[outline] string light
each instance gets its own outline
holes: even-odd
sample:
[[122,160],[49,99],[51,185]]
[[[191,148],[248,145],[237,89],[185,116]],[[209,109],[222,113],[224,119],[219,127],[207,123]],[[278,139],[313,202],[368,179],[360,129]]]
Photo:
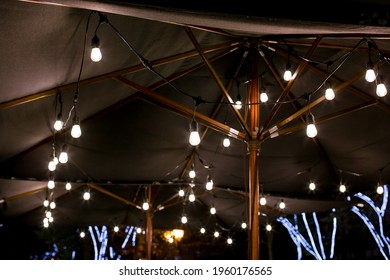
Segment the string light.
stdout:
[[56,131],[59,131],[63,129],[64,124],[62,120],[62,115],[60,114],[58,114],[57,118],[53,126]]
[[178,194],[180,197],[184,197],[185,193],[183,189],[180,189],[178,193]]
[[149,210],[149,204],[146,200],[144,203],[143,201],[142,208],[142,209],[146,211]]
[[314,118],[314,117],[312,113],[308,113],[306,118],[307,124],[306,133],[308,137],[312,138],[316,136],[317,134],[317,129],[315,125]]
[[210,210],[210,214],[215,215],[216,213],[216,208],[215,207],[211,207]]
[[83,195],[83,199],[87,201],[88,200],[89,200],[91,196],[89,191],[85,191]]
[[198,130],[198,123],[194,120],[193,119],[190,125],[190,133],[189,142],[192,146],[196,146],[200,144],[200,136]]
[[214,232],[214,237],[217,238],[219,237],[220,233],[217,231]]
[[377,80],[376,93],[378,97],[383,97],[387,95],[387,89],[384,83],[383,84],[383,80],[381,76],[379,76]]
[[187,217],[184,215],[181,217],[181,222],[184,224],[186,224],[188,221]]
[[313,191],[316,189],[316,184],[314,182],[310,182],[309,187],[310,190]]
[[242,229],[246,229],[247,228],[247,224],[244,222],[243,221],[241,225]]
[[200,233],[203,234],[206,232],[205,228],[203,227],[200,228]]
[[272,226],[269,224],[266,225],[266,229],[268,232],[272,231]]
[[211,190],[213,189],[213,181],[210,176],[208,176],[206,185],[206,189],[210,191]]
[[382,185],[378,185],[376,190],[377,194],[381,194],[379,195],[383,194],[384,190],[383,186]]
[[194,202],[196,199],[196,198],[195,194],[191,191],[191,193],[190,193],[188,198],[190,202]]
[[263,196],[262,196],[259,201],[261,203],[259,204],[263,206],[266,205],[267,201],[265,197]]
[[71,131],[71,136],[74,138],[79,138],[81,135],[82,134],[80,124],[79,118],[76,116],[74,116],[73,121],[73,125]]
[[281,209],[285,209],[286,205],[283,199],[282,198],[279,204],[279,208]]
[[62,147],[61,154],[60,152],[59,158],[59,162],[63,164],[67,163],[68,159],[68,155],[67,150],[68,148],[66,144],[65,143]]
[[341,193],[345,193],[346,191],[346,186],[344,184],[340,184],[339,189],[339,190]]
[[262,88],[260,96],[260,100],[262,103],[266,103],[268,100],[269,99],[265,89],[263,88]]
[[97,62],[101,61],[102,57],[102,54],[100,48],[100,41],[96,33],[92,39],[91,44],[91,53],[90,57],[93,62]]
[[325,92],[325,98],[330,101],[331,99],[332,101],[335,97],[335,94],[332,87],[330,83],[329,82]]
[[232,238],[228,237],[230,238],[227,238],[227,244],[231,245],[233,242]]
[[223,146],[225,147],[229,147],[231,143],[229,137],[227,137],[223,139]]
[[68,191],[72,189],[72,186],[70,182],[67,182],[65,186],[65,189]]

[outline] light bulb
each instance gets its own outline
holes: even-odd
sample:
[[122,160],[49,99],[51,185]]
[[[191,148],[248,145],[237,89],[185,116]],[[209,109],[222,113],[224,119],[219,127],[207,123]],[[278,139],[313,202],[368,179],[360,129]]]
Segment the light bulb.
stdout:
[[235,103],[235,105],[234,105],[237,110],[240,110],[242,108],[242,104],[241,100],[237,100]]
[[190,132],[189,142],[192,146],[196,146],[200,144],[200,138],[198,130],[198,126],[197,122],[193,120],[191,123],[191,128],[190,126],[191,134]]
[[378,186],[376,192],[377,190],[377,194],[383,194],[384,190],[383,186],[379,185]]
[[80,237],[83,238],[85,237],[85,232],[83,231],[80,232]]
[[44,207],[48,207],[49,206],[49,202],[46,198],[43,203]]
[[90,56],[92,61],[95,62],[99,62],[102,58],[102,54],[100,48],[99,49],[100,42],[99,38],[95,35],[92,40],[91,46],[92,46],[91,52],[91,56]]
[[372,66],[368,66],[368,69],[366,71],[365,78],[367,82],[371,82],[375,81],[376,77],[374,70],[373,71]]
[[218,238],[220,234],[218,233],[220,232],[216,231],[214,233],[214,237],[217,238]]
[[49,211],[48,210],[45,214],[46,218],[50,218],[52,215],[53,214]]
[[206,184],[206,189],[208,190],[212,190],[213,188],[213,180],[209,178],[208,179],[208,180]]
[[230,246],[233,242],[232,238],[228,238],[227,241],[227,242]]
[[84,191],[83,198],[85,200],[89,200],[90,198],[90,192],[86,191],[85,193]]
[[52,216],[48,218],[49,223],[52,223],[54,220],[53,216]]
[[142,206],[142,209],[146,211],[149,209],[149,203],[148,202],[144,202]]
[[118,232],[119,231],[119,227],[118,226],[114,226],[114,232]]
[[387,94],[387,90],[385,85],[381,82],[377,84],[376,89],[376,93],[378,97],[383,97]]
[[260,200],[260,205],[264,206],[264,204],[265,206],[267,202],[265,197],[261,197]]
[[185,224],[189,221],[188,220],[186,216],[182,216],[181,221],[184,225]]
[[268,96],[266,92],[264,90],[260,95],[260,101],[264,103],[268,101]]
[[70,182],[67,182],[65,186],[66,190],[69,190],[67,191],[71,190],[72,186]]
[[230,140],[227,136],[227,138],[224,138],[223,142],[223,146],[225,147],[229,147],[230,145]]
[[188,198],[190,202],[194,202],[196,199],[195,195],[192,193],[191,193]]
[[203,226],[200,230],[200,233],[203,234],[206,232],[205,228]]
[[283,77],[285,81],[290,81],[292,77],[292,73],[290,69],[286,69],[286,71],[284,73]]
[[196,174],[196,173],[192,168],[189,172],[189,177],[191,178],[195,178]]
[[284,209],[286,206],[284,201],[282,199],[280,203],[279,202],[279,207],[280,209]]
[[346,190],[346,186],[343,184],[342,183],[339,187],[339,191],[342,193],[344,193]]
[[63,151],[62,153],[61,151],[59,158],[59,162],[64,164],[65,163],[68,161],[68,156],[67,152]]
[[266,225],[266,230],[269,231],[273,230],[272,229],[272,226],[269,224]]
[[56,165],[54,161],[52,160],[51,160],[48,165],[49,172],[50,171],[54,171],[56,169]]
[[179,196],[182,197],[186,194],[185,193],[183,189],[180,189],[178,193]]
[[78,138],[80,137],[82,133],[81,134],[81,129],[79,119],[77,116],[74,116],[72,129],[71,130],[71,136],[74,138]]
[[54,126],[53,126],[56,131],[60,131],[63,127],[63,123],[62,120],[58,119],[57,119],[54,124]]
[[137,228],[136,232],[139,234],[143,231],[142,230],[141,228]]
[[325,98],[328,100],[333,100],[335,96],[335,94],[332,88],[330,87],[328,87],[325,92]]
[[311,182],[309,185],[309,189],[313,191],[315,190],[316,186],[314,182]]
[[244,230],[245,229],[247,228],[247,224],[244,222],[242,222],[241,226]]
[[47,185],[49,189],[54,189],[55,188],[55,184],[54,180],[51,179],[49,180]]
[[213,215],[216,214],[216,208],[215,207],[211,207],[210,209],[210,213]]
[[56,207],[56,204],[53,200],[50,204],[50,208],[53,209],[57,208]]
[[314,117],[311,113],[307,115],[307,124],[306,133],[308,137],[312,138],[316,136],[317,134],[317,130],[314,123]]

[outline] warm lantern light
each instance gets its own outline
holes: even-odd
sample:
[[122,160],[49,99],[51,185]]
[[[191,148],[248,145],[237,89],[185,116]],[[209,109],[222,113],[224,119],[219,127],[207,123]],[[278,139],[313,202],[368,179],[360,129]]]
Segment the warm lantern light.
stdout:
[[182,197],[186,194],[185,193],[183,189],[180,189],[178,193],[179,196]]

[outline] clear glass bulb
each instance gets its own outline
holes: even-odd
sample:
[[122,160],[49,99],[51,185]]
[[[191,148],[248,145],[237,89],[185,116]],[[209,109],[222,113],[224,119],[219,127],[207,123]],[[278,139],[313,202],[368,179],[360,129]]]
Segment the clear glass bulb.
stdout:
[[190,194],[188,199],[189,199],[190,202],[194,202],[196,199],[195,195],[193,194],[194,193]]
[[339,188],[339,190],[342,194],[343,193],[346,191],[346,186],[343,184],[341,184]]
[[238,99],[235,103],[235,105],[234,105],[237,110],[240,110],[242,107],[242,102],[239,100]]
[[118,232],[119,231],[119,227],[118,226],[114,226],[114,232]]
[[53,209],[57,208],[56,207],[56,204],[53,200],[50,204],[50,208]]
[[244,221],[241,225],[242,228],[245,229],[247,228],[247,225]]
[[181,221],[184,225],[185,224],[189,221],[188,220],[186,216],[182,216]]
[[206,185],[206,189],[208,190],[212,190],[213,186],[213,179],[212,181],[211,179],[207,181]]
[[367,69],[365,76],[365,78],[367,82],[371,82],[375,81],[376,77],[374,70],[372,68],[368,68],[370,69]]
[[233,242],[232,238],[228,238],[227,241],[227,242],[230,246]]
[[287,69],[284,73],[284,76],[283,77],[285,81],[290,81],[292,77],[292,73],[291,70]]
[[260,101],[264,103],[268,101],[268,96],[266,92],[262,92],[260,95]]
[[55,188],[55,184],[54,180],[51,179],[49,180],[47,185],[49,189],[54,189]]
[[56,165],[54,161],[52,160],[51,160],[48,165],[48,170],[50,171],[54,171],[56,169]]
[[316,187],[315,183],[311,182],[309,185],[309,189],[313,191],[313,189],[314,191]]
[[59,162],[63,164],[66,163],[67,163],[68,159],[68,155],[66,151],[64,151],[60,153],[59,158]]
[[223,142],[223,146],[225,147],[229,147],[230,145],[230,139],[228,138],[224,138]]
[[196,146],[200,144],[200,137],[198,131],[193,131],[190,133],[189,142],[192,146]]
[[181,197],[183,197],[185,194],[184,190],[180,189],[178,195]]
[[328,100],[333,100],[335,98],[335,94],[332,88],[330,87],[326,89],[325,94],[325,98]]
[[90,198],[90,192],[86,191],[85,193],[84,191],[83,198],[85,200],[89,200]]
[[269,224],[266,225],[266,230],[269,231],[273,230],[272,229],[272,226]]
[[383,97],[387,94],[387,90],[385,85],[382,83],[378,83],[376,89],[376,93],[378,97]]
[[210,209],[210,213],[213,215],[216,214],[216,208],[215,207],[211,207]]
[[48,207],[49,205],[49,200],[45,199],[43,203],[44,207]]
[[200,230],[200,233],[203,234],[206,232],[205,228],[202,227]]
[[378,186],[376,192],[377,190],[377,194],[383,194],[384,190],[383,186],[379,186],[381,185]]
[[83,238],[85,237],[85,232],[83,231],[80,232],[80,237]]
[[70,182],[67,182],[65,186],[66,190],[68,190],[68,191],[72,189],[72,186]]
[[218,233],[220,232],[216,231],[214,233],[214,237],[218,238],[220,234]]
[[260,200],[260,205],[264,206],[264,204],[265,206],[267,202],[265,197],[261,197]]
[[282,209],[284,209],[286,206],[284,201],[281,201],[279,204],[279,208]]
[[317,134],[317,130],[314,124],[308,124],[307,126],[306,133],[308,137],[312,138],[316,136]]
[[189,172],[189,177],[191,178],[195,178],[196,174],[196,173],[192,168]]
[[146,211],[149,209],[149,203],[148,202],[144,202],[142,206],[142,209]]
[[79,124],[75,124],[72,126],[71,135],[74,138],[78,138],[80,137],[82,133],[81,132],[81,128]]
[[56,131],[60,131],[63,127],[63,122],[61,120],[57,119],[54,124],[54,126],[53,126]]
[[94,62],[98,62],[101,61],[102,57],[102,55],[101,51],[99,47],[93,47],[91,51],[91,56],[90,56],[92,61]]

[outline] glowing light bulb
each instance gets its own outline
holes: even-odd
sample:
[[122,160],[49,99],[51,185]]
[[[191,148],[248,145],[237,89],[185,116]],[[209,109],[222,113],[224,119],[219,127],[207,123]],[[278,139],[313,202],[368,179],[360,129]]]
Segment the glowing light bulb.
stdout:
[[286,206],[284,201],[282,199],[281,202],[279,204],[279,208],[281,209],[285,209]]
[[223,146],[225,147],[229,147],[231,143],[229,138],[227,137],[228,138],[224,138],[223,142]]
[[339,191],[342,193],[346,192],[346,186],[343,184],[342,183],[339,187]]
[[328,100],[333,100],[335,98],[335,94],[332,88],[330,87],[328,87],[325,92],[325,98]]
[[114,232],[119,232],[119,227],[118,226],[114,226]]
[[265,197],[261,197],[260,200],[260,205],[264,206],[265,204],[266,206],[267,201]]
[[378,186],[376,192],[377,190],[377,194],[383,194],[384,190],[383,186],[379,185]]
[[316,136],[317,135],[317,131],[316,127],[314,123],[314,117],[310,112],[307,116],[306,121],[307,119],[307,124],[306,133],[308,137],[312,138]]
[[72,189],[72,186],[70,182],[67,182],[65,186],[65,189],[69,191],[70,190]]
[[264,90],[262,93],[261,91],[260,97],[260,101],[264,103],[266,103],[268,100],[268,96],[266,92]]
[[56,204],[53,200],[50,204],[50,208],[53,209],[57,208],[56,207]]
[[387,89],[385,85],[381,82],[379,84],[378,82],[376,89],[376,93],[378,97],[383,97],[387,95]]
[[181,197],[183,197],[185,194],[184,190],[180,189],[178,195]]
[[47,185],[49,189],[54,189],[55,188],[55,184],[54,180],[51,179],[49,180]]
[[54,124],[53,126],[56,131],[60,131],[63,127],[63,121],[59,119],[57,119]]
[[197,122],[193,120],[191,123],[191,130],[189,139],[189,143],[193,146],[196,146],[200,144],[200,138],[198,130],[198,126]]
[[53,214],[49,211],[48,210],[45,214],[46,218],[50,218],[52,215]]
[[85,232],[83,231],[80,232],[80,237],[83,238],[85,237]]
[[87,201],[88,200],[90,199],[90,193],[91,192],[87,191],[85,193],[84,191],[83,198],[83,199]]
[[216,231],[214,233],[214,237],[217,238],[218,238],[220,234],[218,233],[220,232]]
[[74,116],[72,129],[71,130],[71,136],[74,138],[79,138],[81,135],[82,134],[80,125],[79,118],[76,116]]
[[54,171],[56,169],[56,165],[54,161],[52,160],[51,160],[48,165],[48,170],[50,171]]
[[227,240],[227,244],[231,245],[233,242],[232,238],[228,238]]
[[62,150],[59,156],[59,162],[63,164],[67,162],[68,161],[67,146],[65,143],[62,147]]
[[213,188],[213,180],[209,178],[208,179],[206,185],[206,189],[208,190],[212,190]]
[[149,209],[149,203],[148,202],[144,202],[142,206],[142,209],[146,211]]
[[102,59],[102,55],[101,51],[99,47],[100,46],[100,42],[99,38],[95,35],[92,39],[91,47],[92,46],[91,52],[91,56],[90,56],[92,61],[94,62],[98,62]]
[[192,193],[191,193],[188,198],[190,202],[194,202],[196,199],[195,195]]
[[49,205],[49,200],[45,199],[43,203],[44,207],[48,207]]
[[137,228],[136,232],[139,234],[143,231],[142,230],[141,228]]
[[311,182],[309,185],[309,189],[313,191],[316,189],[316,186],[314,182]]
[[203,226],[200,230],[200,233],[203,234],[206,232],[205,228]]
[[272,229],[272,226],[269,224],[266,225],[266,230],[269,231],[273,230]]
[[185,224],[189,221],[188,220],[186,216],[182,216],[181,221],[184,225]]
[[290,81],[292,78],[292,73],[290,69],[286,69],[286,71],[284,73],[283,77],[285,81]]
[[210,213],[213,215],[216,214],[216,208],[215,207],[211,207],[210,209]]
[[369,65],[366,71],[365,78],[367,82],[371,82],[375,81],[376,77],[376,75],[373,69],[372,70],[372,66]]
[[189,177],[191,178],[195,178],[196,174],[195,170],[191,169],[189,172]]
[[244,221],[241,225],[242,228],[245,229],[247,228],[247,225]]

